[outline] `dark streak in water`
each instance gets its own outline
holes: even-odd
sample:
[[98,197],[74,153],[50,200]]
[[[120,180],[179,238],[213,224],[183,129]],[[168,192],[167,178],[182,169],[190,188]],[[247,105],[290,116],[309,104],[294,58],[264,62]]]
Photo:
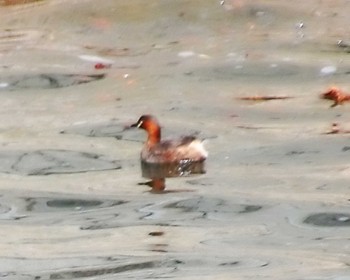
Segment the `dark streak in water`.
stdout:
[[206,186],[211,186],[215,185],[214,182],[211,182],[210,179],[206,178],[202,178],[200,179],[189,180],[185,182],[191,185]]
[[158,267],[175,267],[183,262],[176,260],[172,261],[168,261],[164,262],[158,261],[151,261],[131,264],[121,265],[114,267],[94,269],[80,270],[67,271],[58,273],[53,273],[49,275],[49,279],[53,280],[56,279],[69,279],[82,278],[93,277],[112,274],[116,274],[135,270],[148,269]]
[[164,232],[162,231],[152,231],[154,232],[149,232],[149,234],[147,235],[154,236],[160,236],[164,235]]
[[152,262],[146,262],[133,264],[123,265],[115,267],[109,268],[105,268],[89,270],[85,270],[71,271],[59,273],[54,273],[50,275],[49,279],[68,279],[81,278],[98,276],[110,274],[114,274],[121,273],[126,271],[137,270],[141,269],[152,268],[156,266],[156,262],[150,261]]
[[223,266],[234,266],[239,264],[241,262],[237,261],[235,261],[231,262],[221,263],[218,265]]
[[261,207],[263,206],[255,205],[245,205],[243,210],[238,212],[241,213],[249,213],[258,211],[263,208]]
[[[80,230],[95,230],[108,229],[121,227],[121,225],[118,225],[109,223],[107,224],[108,223],[104,223],[102,224],[98,224],[86,226],[82,226],[81,225]],[[96,222],[97,224],[97,221]]]
[[48,207],[63,208],[73,208],[82,207],[86,208],[95,207],[100,205],[104,202],[97,200],[91,200],[71,199],[56,199],[54,200],[50,200],[46,202],[46,203]]
[[25,200],[27,204],[25,209],[27,209],[25,210],[29,212],[33,211],[34,206],[37,204],[36,200],[33,198],[26,198]]

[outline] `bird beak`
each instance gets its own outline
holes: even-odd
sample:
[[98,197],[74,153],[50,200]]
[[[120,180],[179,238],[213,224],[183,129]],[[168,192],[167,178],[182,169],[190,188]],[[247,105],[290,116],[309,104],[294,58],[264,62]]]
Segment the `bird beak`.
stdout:
[[130,124],[130,128],[137,127],[135,128],[140,128],[140,126],[141,126],[143,122],[142,121],[140,122],[135,123],[131,125]]
[[133,128],[138,127],[138,123],[136,123],[129,125],[125,125],[123,129],[123,131],[126,131]]

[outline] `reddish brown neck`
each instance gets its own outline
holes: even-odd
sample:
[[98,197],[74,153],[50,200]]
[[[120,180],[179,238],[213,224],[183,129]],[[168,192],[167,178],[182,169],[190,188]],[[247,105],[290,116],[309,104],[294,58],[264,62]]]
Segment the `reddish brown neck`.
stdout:
[[161,138],[161,131],[159,126],[154,124],[147,126],[147,130],[148,134],[147,144],[150,146],[152,146],[160,142]]

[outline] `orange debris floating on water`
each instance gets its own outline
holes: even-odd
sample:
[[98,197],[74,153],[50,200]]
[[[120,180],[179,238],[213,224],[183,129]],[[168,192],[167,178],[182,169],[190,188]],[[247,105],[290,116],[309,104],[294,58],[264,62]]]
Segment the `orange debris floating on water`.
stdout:
[[332,100],[335,102],[330,106],[333,107],[342,104],[346,101],[349,101],[350,99],[350,94],[345,93],[344,91],[336,87],[332,87],[326,92],[321,94],[321,98],[324,99]]
[[98,70],[111,68],[111,64],[101,63],[96,63],[94,67],[94,68]]

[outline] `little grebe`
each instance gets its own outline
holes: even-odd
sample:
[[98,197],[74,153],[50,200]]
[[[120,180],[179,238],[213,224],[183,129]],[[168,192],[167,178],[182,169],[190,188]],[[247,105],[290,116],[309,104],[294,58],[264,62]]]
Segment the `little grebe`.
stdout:
[[147,131],[148,135],[148,138],[141,152],[141,160],[148,163],[156,163],[160,164],[165,163],[174,163],[186,160],[193,162],[199,162],[203,161],[207,158],[208,154],[203,145],[202,141],[193,136],[185,136],[175,140],[165,140],[161,141],[161,129],[155,117],[151,115],[144,115],[139,118],[139,120],[134,124],[130,126],[133,127],[141,128]]

